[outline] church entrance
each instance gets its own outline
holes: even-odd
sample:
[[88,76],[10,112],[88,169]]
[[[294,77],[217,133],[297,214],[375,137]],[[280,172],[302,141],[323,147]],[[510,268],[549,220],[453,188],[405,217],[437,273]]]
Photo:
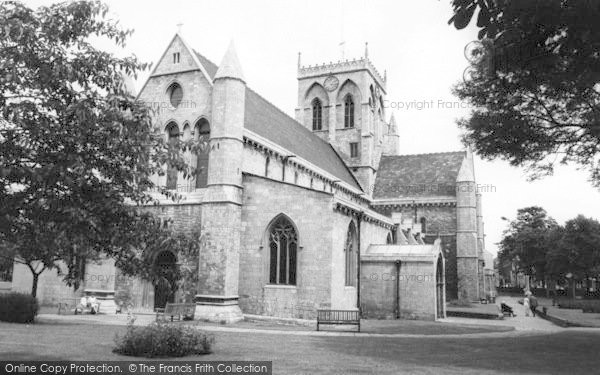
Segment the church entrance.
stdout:
[[154,308],[164,308],[168,302],[175,302],[175,277],[176,257],[171,251],[162,251],[157,256],[155,260],[155,266],[158,272],[159,276],[154,285]]
[[444,308],[445,304],[444,291],[445,286],[444,277],[444,267],[443,262],[441,256],[437,259],[436,274],[436,318],[444,318]]

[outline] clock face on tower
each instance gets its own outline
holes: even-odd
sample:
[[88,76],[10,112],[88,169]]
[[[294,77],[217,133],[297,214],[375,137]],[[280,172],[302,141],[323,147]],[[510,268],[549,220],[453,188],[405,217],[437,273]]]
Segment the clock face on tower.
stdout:
[[338,78],[332,75],[331,75],[327,77],[324,82],[324,86],[327,91],[333,91],[338,88],[339,82]]

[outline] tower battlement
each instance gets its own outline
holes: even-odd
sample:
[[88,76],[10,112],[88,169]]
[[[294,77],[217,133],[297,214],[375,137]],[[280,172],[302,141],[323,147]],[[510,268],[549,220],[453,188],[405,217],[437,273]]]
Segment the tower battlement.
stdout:
[[359,59],[354,59],[350,60],[348,59],[335,62],[325,63],[318,65],[298,66],[298,79],[310,78],[315,77],[324,76],[351,71],[366,70],[370,73],[383,90],[386,91],[386,82],[387,78],[385,74],[382,76],[368,57],[362,57]]

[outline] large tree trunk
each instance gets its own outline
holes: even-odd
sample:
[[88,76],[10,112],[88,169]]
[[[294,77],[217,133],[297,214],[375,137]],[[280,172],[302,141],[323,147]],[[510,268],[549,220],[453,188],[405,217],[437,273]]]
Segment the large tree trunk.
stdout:
[[35,273],[33,273],[33,277],[31,295],[35,298],[36,298],[37,292],[38,282],[39,278],[39,274]]

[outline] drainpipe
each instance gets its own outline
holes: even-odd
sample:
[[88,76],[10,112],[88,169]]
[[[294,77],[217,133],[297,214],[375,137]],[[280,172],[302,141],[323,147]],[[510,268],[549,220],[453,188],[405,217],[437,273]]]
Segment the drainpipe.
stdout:
[[360,259],[361,249],[361,221],[363,213],[361,211],[357,217],[357,240],[358,244],[357,249],[358,247],[357,254],[357,306],[359,313],[359,318],[362,318],[361,303],[360,299],[361,293],[360,295],[361,285],[361,263]]
[[396,319],[400,319],[400,277],[401,259],[400,261],[399,259],[395,261],[396,269]]

